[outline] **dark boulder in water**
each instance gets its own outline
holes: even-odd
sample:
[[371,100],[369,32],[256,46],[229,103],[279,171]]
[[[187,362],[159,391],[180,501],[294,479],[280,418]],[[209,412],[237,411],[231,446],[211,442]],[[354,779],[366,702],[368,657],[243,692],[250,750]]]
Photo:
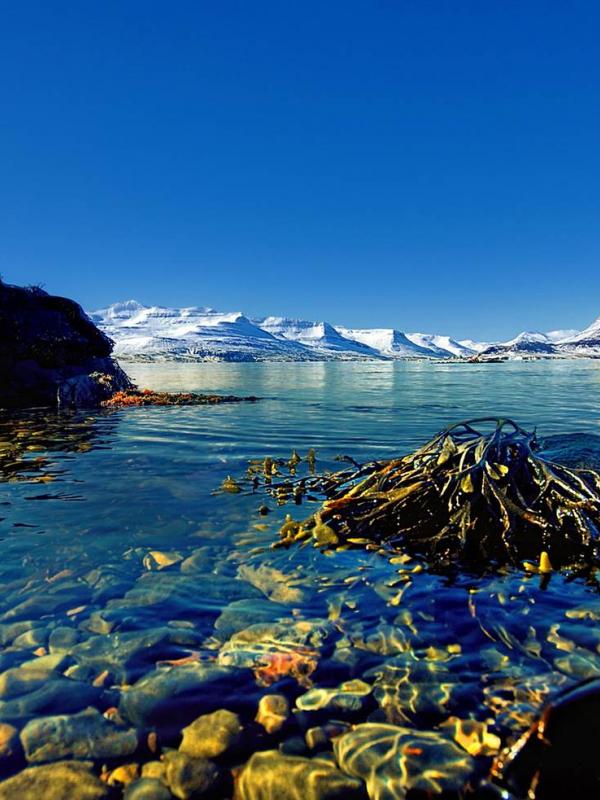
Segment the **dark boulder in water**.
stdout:
[[79,305],[70,299],[50,295],[36,287],[24,288],[5,284],[0,279],[0,408],[20,408],[36,406],[93,406],[110,397],[113,393],[130,387],[130,381],[111,356],[113,342],[93,324]]
[[562,800],[567,797],[596,798],[600,787],[600,761],[598,757],[598,744],[600,740],[600,679],[595,678],[576,685],[562,692],[544,708],[539,718],[527,733],[498,757],[492,769],[493,779],[501,786],[511,791],[516,798],[528,798],[532,800]]

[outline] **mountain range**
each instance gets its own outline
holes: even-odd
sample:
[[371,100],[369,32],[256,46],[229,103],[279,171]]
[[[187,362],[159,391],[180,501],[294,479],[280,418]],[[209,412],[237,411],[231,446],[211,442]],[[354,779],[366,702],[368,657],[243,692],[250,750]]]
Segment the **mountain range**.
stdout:
[[559,330],[547,332],[524,332],[506,342],[491,343],[468,339],[458,341],[446,335],[421,333],[407,333],[391,328],[356,329],[336,325],[323,321],[318,322],[273,316],[252,319],[239,312],[220,312],[204,307],[169,308],[160,306],[146,306],[134,300],[129,300],[89,313],[90,318],[115,342],[115,356],[123,360],[172,361],[265,361],[272,360],[287,361],[359,360],[372,359],[458,359],[487,360],[531,358],[600,357],[600,317],[583,331]]

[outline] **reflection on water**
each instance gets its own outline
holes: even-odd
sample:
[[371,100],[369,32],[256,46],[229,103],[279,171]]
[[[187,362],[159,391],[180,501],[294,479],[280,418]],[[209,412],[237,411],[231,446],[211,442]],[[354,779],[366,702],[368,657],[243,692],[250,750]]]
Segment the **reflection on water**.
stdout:
[[[521,731],[548,693],[600,669],[599,604],[597,586],[556,574],[544,590],[536,578],[512,569],[492,576],[440,576],[366,552],[339,552],[326,556],[309,547],[270,551],[288,507],[261,517],[258,496],[212,494],[228,474],[240,474],[249,458],[316,449],[320,469],[340,467],[334,456],[345,452],[360,460],[407,451],[456,419],[492,414],[511,416],[527,428],[537,424],[548,455],[571,465],[599,466],[600,409],[596,403],[600,363],[567,362],[495,365],[369,364],[220,364],[128,365],[139,385],[161,389],[259,395],[261,403],[64,415],[40,412],[0,418],[0,720],[21,730],[30,763],[36,763],[36,720],[55,714],[75,715],[90,706],[142,737],[156,731],[159,748],[178,745],[181,728],[202,714],[223,706],[237,712],[252,735],[252,747],[294,749],[312,757],[311,745],[319,735],[322,749],[332,751],[326,727],[335,720],[337,764],[368,783],[373,797],[384,785],[393,797],[402,797],[402,780],[416,771],[398,769],[401,759],[433,758],[450,788],[485,773],[496,744]],[[103,764],[157,759],[148,749],[104,753],[95,716],[84,717],[77,758],[92,758],[97,773]],[[269,738],[253,725],[261,694],[282,693],[298,712]],[[487,749],[465,744],[456,719],[473,718],[486,732]],[[46,732],[44,761],[73,757],[63,728],[57,742]],[[247,773],[241,785],[252,786],[253,774]]]
[[[116,418],[110,419],[109,413],[62,412],[40,409],[21,413],[5,413],[0,416],[0,481],[12,482],[22,480],[32,483],[51,483],[61,475],[61,463],[69,458],[68,454],[85,453],[94,449],[110,447],[112,434],[117,422]],[[101,418],[105,424],[98,424]]]

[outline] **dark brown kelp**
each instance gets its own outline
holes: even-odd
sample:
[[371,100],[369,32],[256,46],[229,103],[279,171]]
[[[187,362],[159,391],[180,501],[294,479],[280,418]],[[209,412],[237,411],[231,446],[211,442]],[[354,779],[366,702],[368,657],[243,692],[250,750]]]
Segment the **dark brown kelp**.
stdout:
[[[536,438],[509,419],[483,418],[453,424],[415,452],[397,459],[358,464],[333,474],[315,475],[296,479],[297,462],[293,459],[287,464],[292,475],[280,478],[280,461],[259,471],[268,489],[279,501],[317,492],[324,500],[319,511],[300,523],[289,518],[281,529],[281,544],[313,539],[317,547],[362,547],[376,543],[393,549],[401,549],[441,564],[462,560],[477,565],[518,563],[531,558],[537,564],[542,553],[549,554],[549,560],[556,567],[568,565],[588,566],[599,562],[600,474],[588,469],[573,470],[535,456]],[[476,426],[492,424],[492,431],[483,434]],[[542,556],[542,571],[549,568],[548,555]],[[256,488],[259,470],[251,467]]]

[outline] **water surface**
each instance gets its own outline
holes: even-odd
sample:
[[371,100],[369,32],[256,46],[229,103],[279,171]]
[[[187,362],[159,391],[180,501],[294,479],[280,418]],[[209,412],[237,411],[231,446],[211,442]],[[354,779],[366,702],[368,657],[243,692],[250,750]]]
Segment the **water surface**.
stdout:
[[[61,654],[48,677],[60,688],[39,700],[28,693],[0,696],[0,717],[19,728],[32,719],[93,706],[102,711],[119,706],[125,723],[157,728],[165,743],[177,742],[171,721],[129,713],[121,696],[143,678],[180,660],[253,670],[258,695],[269,687],[286,692],[292,703],[312,687],[330,688],[350,679],[366,681],[372,691],[359,712],[332,711],[330,717],[389,722],[432,731],[454,716],[488,720],[502,740],[521,731],[549,692],[599,671],[599,604],[596,584],[555,574],[546,589],[517,569],[481,578],[465,575],[449,578],[394,565],[374,553],[348,552],[327,556],[311,548],[272,552],[269,548],[288,508],[275,509],[265,519],[256,513],[263,497],[214,494],[226,475],[243,473],[250,458],[317,451],[319,468],[336,468],[335,455],[348,454],[358,460],[398,455],[421,444],[451,422],[484,415],[509,416],[527,429],[536,426],[549,454],[568,463],[600,466],[600,361],[567,361],[478,365],[417,363],[194,364],[130,364],[127,371],[142,388],[260,396],[260,403],[71,414],[32,412],[0,419],[0,672],[48,654]],[[180,727],[206,708],[195,699],[173,701]],[[241,691],[227,701],[252,719],[257,695]],[[103,692],[77,698],[71,686],[99,686]],[[174,563],[162,570],[153,553],[168,554]],[[291,512],[300,519],[314,510],[301,507]]]

